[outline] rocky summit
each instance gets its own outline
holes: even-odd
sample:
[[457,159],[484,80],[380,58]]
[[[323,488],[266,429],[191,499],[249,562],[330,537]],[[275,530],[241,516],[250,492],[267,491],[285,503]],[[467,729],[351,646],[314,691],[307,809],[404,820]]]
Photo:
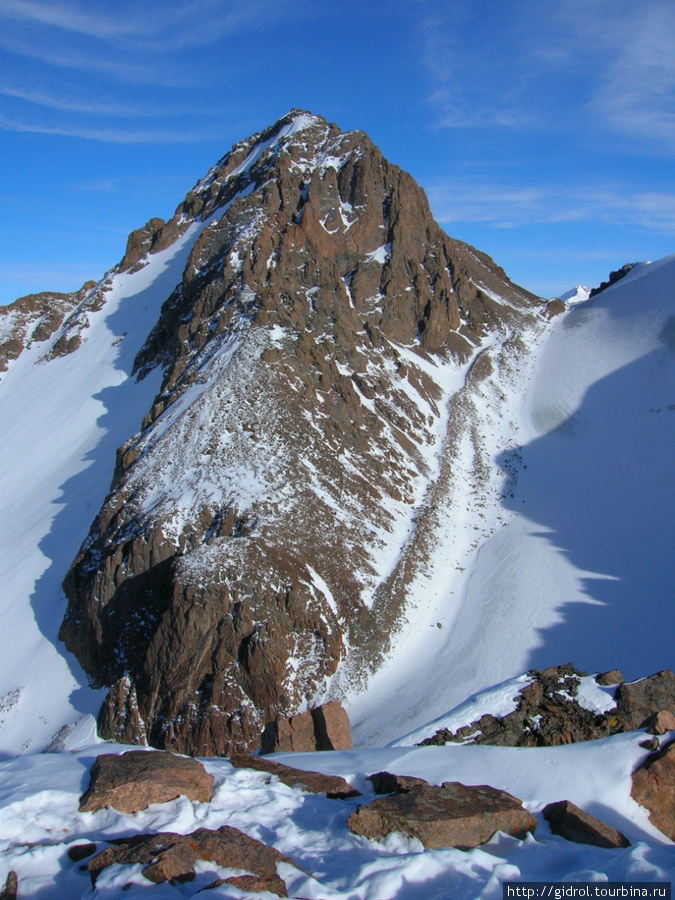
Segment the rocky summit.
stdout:
[[462,417],[460,396],[454,421],[446,402],[473,359],[475,380],[489,378],[493,364],[480,348],[496,342],[516,353],[522,327],[540,319],[543,303],[512,284],[487,256],[445,235],[432,218],[424,192],[361,132],[344,132],[316,116],[295,110],[265,131],[235,145],[189,193],[168,222],[155,218],[130,236],[124,258],[72,313],[57,334],[62,347],[72,350],[86,337],[86,309],[102,304],[120,279],[142,276],[154,255],[180,241],[190,244],[189,257],[133,365],[138,381],[161,368],[161,386],[140,427],[119,449],[111,488],[63,582],[68,604],[60,635],[97,687],[110,688],[99,715],[99,733],[105,738],[209,756],[254,749],[266,724],[340,697],[345,684],[376,667],[405,614],[409,583],[424,566],[432,533],[431,515],[452,461],[452,429]]

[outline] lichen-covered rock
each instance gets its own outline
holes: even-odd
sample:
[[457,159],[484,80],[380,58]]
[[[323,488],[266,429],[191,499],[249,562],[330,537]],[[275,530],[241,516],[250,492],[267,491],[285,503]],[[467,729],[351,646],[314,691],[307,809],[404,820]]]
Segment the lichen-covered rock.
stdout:
[[543,814],[551,829],[552,833],[561,836],[569,841],[612,849],[630,847],[630,842],[621,832],[594,816],[584,811],[568,800],[564,800],[549,804],[543,809]]
[[486,785],[469,787],[457,782],[446,782],[442,786],[412,785],[408,790],[377,798],[369,804],[361,806],[349,817],[347,824],[349,829],[370,839],[379,839],[392,832],[399,832],[420,840],[425,848],[432,849],[447,847],[468,850],[486,842],[496,833],[501,831],[521,839],[536,829],[536,821],[517,799],[505,792]]
[[98,756],[91,772],[90,786],[80,800],[80,812],[93,812],[111,806],[125,813],[132,813],[146,808],[151,804],[171,801],[182,795],[195,802],[206,802],[210,800],[214,779],[197,760],[182,757],[168,752],[138,750],[119,755],[103,754]]

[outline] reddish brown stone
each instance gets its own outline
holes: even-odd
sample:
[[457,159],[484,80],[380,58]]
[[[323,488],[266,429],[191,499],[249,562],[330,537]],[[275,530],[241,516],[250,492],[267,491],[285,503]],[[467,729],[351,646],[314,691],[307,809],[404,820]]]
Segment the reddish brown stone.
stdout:
[[352,748],[349,718],[340,701],[335,700],[311,710],[316,738],[316,750],[347,750]]
[[78,862],[86,858],[96,852],[96,844],[91,842],[81,844],[72,845],[68,850],[68,857],[74,862]]
[[182,795],[193,801],[206,802],[210,800],[214,779],[197,760],[185,758],[168,752],[138,750],[119,755],[103,754],[98,757],[92,769],[90,786],[80,800],[80,812],[92,812],[111,806],[125,813],[132,813],[146,808],[152,803],[168,802]]
[[233,868],[269,877],[277,875],[276,866],[278,862],[295,863],[274,849],[230,826],[223,826],[215,831],[202,828],[187,835],[165,832],[154,834],[143,834],[113,841],[112,845],[90,861],[87,867],[94,885],[101,871],[113,864],[126,865],[143,865],[142,875],[156,884],[166,881],[186,881],[194,878],[194,865],[197,860],[205,859],[225,868]]
[[630,842],[621,832],[599,819],[587,813],[568,800],[548,804],[543,810],[543,814],[551,829],[552,833],[560,836],[571,842],[587,844],[607,848],[622,848],[630,846]]
[[675,841],[675,741],[671,741],[660,751],[649,756],[632,775],[631,795],[635,801],[648,810],[650,821],[671,840]]
[[281,782],[289,786],[299,786],[309,792],[314,793],[325,793],[330,799],[342,799],[355,796],[360,796],[360,792],[355,789],[342,777],[297,769],[271,760],[245,753],[240,753],[231,755],[230,762],[236,768],[249,768],[269,773],[277,776]]
[[412,787],[421,785],[428,786],[428,782],[421,778],[412,776],[401,776],[384,771],[368,776],[368,780],[372,782],[375,793],[380,794],[399,793],[409,791]]
[[603,673],[598,673],[595,678],[596,682],[600,685],[606,686],[610,686],[623,683],[624,679],[621,673],[617,668]]
[[649,718],[645,723],[648,733],[655,735],[662,735],[669,731],[675,730],[675,716],[671,711],[665,710],[660,710]]
[[633,683],[626,683],[620,684],[614,697],[617,705],[617,715],[622,724],[624,730],[629,730],[644,727],[644,723],[654,714],[660,711],[668,711],[675,714],[675,676],[671,670],[664,670],[649,677]]
[[426,849],[446,847],[468,850],[486,842],[499,830],[522,839],[536,828],[536,819],[524,809],[520,801],[505,792],[485,785],[469,787],[456,782],[446,782],[441,787],[420,785],[412,786],[408,791],[378,798],[369,804],[360,807],[350,815],[347,824],[351,831],[371,839],[379,839],[392,832],[400,832],[420,840]]
[[288,897],[286,885],[282,878],[278,875],[272,874],[270,875],[249,875],[233,876],[223,880],[224,882],[233,886],[244,892],[257,892],[266,891],[277,895],[284,898]]

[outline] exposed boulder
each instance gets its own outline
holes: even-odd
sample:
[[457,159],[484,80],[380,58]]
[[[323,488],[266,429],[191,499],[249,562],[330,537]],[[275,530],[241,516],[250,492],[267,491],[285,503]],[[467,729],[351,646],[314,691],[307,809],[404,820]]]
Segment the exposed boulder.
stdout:
[[671,711],[665,710],[660,710],[649,717],[644,724],[649,734],[656,735],[662,735],[669,731],[675,730],[675,716]]
[[408,792],[413,786],[428,785],[428,782],[421,778],[413,776],[402,776],[383,771],[372,775],[368,777],[372,784],[376,794],[383,794]]
[[143,834],[112,841],[111,845],[91,860],[87,867],[94,886],[100,873],[110,865],[143,865],[142,873],[145,878],[154,883],[179,882],[194,879],[194,865],[200,859],[210,861],[222,867],[238,869],[260,876],[277,876],[276,866],[278,862],[296,864],[276,850],[232,827],[225,825],[216,830],[201,828],[187,835],[165,832],[154,834]]
[[261,750],[263,754],[275,752],[307,752],[351,749],[352,745],[348,715],[339,701],[332,701],[305,712],[289,717],[279,717],[266,725],[262,735]]
[[651,716],[658,712],[665,711],[675,714],[675,676],[670,669],[659,672],[649,677],[633,683],[622,683],[617,689],[615,696],[617,707],[616,713],[622,724],[622,730],[630,730],[644,727]]
[[74,862],[79,862],[95,853],[97,848],[96,844],[92,842],[88,842],[86,843],[80,843],[72,845],[68,850],[68,857]]
[[610,686],[619,684],[625,681],[619,669],[615,669],[602,673],[598,673],[595,678],[596,682],[600,685],[605,686]]
[[648,756],[632,775],[631,795],[635,801],[648,810],[650,821],[671,840],[675,841],[675,741],[671,741],[659,751]]
[[229,884],[246,893],[256,893],[265,891],[276,894],[281,897],[288,897],[287,889],[284,881],[279,875],[273,874],[268,875],[246,875],[232,876],[228,878],[218,879],[202,890],[213,889],[223,884]]
[[349,829],[370,839],[379,839],[392,832],[400,832],[420,840],[426,849],[446,847],[468,850],[486,842],[496,833],[501,831],[521,839],[536,829],[536,819],[523,807],[521,802],[506,792],[484,785],[469,787],[457,782],[446,782],[440,787],[427,784],[412,784],[408,790],[375,799],[369,804],[360,806],[350,816],[347,823]]
[[138,750],[119,755],[107,754],[99,755],[92,769],[90,786],[80,800],[80,812],[92,812],[111,806],[125,813],[132,813],[146,808],[151,804],[171,801],[182,795],[193,801],[206,802],[210,800],[214,779],[197,760],[182,757],[168,752]]
[[564,800],[548,804],[543,810],[543,814],[551,829],[552,833],[560,836],[569,841],[607,848],[622,848],[630,846],[630,842],[621,832],[594,816],[584,811],[570,801]]
[[328,798],[341,799],[360,795],[359,791],[354,788],[342,777],[334,775],[326,775],[312,771],[306,771],[246,753],[238,753],[231,756],[230,761],[234,768],[250,768],[277,776],[282,783],[292,787],[296,785],[311,793],[325,793]]

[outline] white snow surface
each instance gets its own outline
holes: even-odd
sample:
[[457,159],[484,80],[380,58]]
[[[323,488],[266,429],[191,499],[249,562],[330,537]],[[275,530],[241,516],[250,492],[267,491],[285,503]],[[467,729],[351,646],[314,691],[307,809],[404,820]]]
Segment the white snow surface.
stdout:
[[[101,851],[110,839],[164,830],[187,834],[201,827],[216,829],[226,823],[279,850],[306,871],[282,863],[278,870],[287,883],[290,897],[312,900],[418,900],[472,900],[479,897],[501,900],[503,881],[670,882],[675,874],[675,846],[650,824],[645,811],[630,798],[630,772],[646,754],[639,746],[642,733],[630,733],[599,741],[554,748],[521,749],[461,746],[376,749],[307,754],[279,754],[274,758],[291,766],[344,776],[363,796],[345,800],[332,800],[283,785],[276,777],[248,769],[233,769],[227,760],[202,760],[216,781],[210,804],[190,802],[184,797],[129,815],[110,808],[94,813],[79,813],[78,804],[96,754],[132,748],[102,745],[82,747],[77,753],[39,754],[0,762],[0,884],[11,869],[17,873],[20,897],[68,900],[78,898],[191,897],[215,880],[239,873],[203,861],[194,880],[176,886],[151,884],[140,873],[141,866],[106,868],[92,891],[88,873],[68,859],[69,847],[94,840]],[[374,799],[368,775],[382,770],[425,778],[430,782],[459,781],[465,784],[489,783],[518,797],[538,821],[534,834],[521,841],[499,833],[486,844],[468,852],[453,849],[425,850],[419,841],[395,833],[378,843],[353,834],[345,827],[349,814],[360,804]],[[608,850],[570,842],[552,834],[541,812],[545,804],[566,798],[620,830],[632,843],[624,850]],[[209,896],[234,899],[245,895],[228,884],[211,890]],[[271,897],[267,894],[246,893],[246,897]]]

